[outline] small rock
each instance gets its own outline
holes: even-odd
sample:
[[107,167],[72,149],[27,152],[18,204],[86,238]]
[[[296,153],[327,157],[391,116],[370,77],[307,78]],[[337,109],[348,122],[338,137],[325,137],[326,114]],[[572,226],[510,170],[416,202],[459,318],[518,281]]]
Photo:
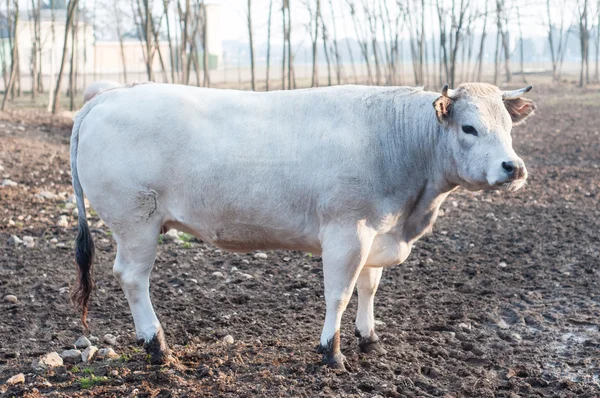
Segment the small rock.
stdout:
[[32,248],[35,246],[35,242],[33,237],[29,236],[24,236],[23,239],[23,245],[28,248]]
[[65,215],[61,215],[56,225],[59,227],[61,227],[65,228],[69,226],[69,222],[67,216]]
[[174,242],[181,241],[181,240],[178,234],[178,231],[174,229],[171,229],[164,234],[164,239],[168,241],[176,241]]
[[233,273],[238,271],[238,268],[234,266],[233,266],[230,271],[231,272]]
[[108,344],[114,346],[116,345],[117,341],[117,337],[111,334],[105,334],[103,337],[103,341]]
[[469,323],[470,324],[464,323],[459,323],[458,326],[460,329],[467,330],[471,330],[471,324]]
[[25,381],[25,376],[23,373],[19,373],[19,374],[13,376],[6,381],[6,384],[11,385],[13,385],[26,382]]
[[223,337],[222,341],[226,344],[232,344],[234,343],[234,339],[231,335],[227,335]]
[[283,260],[284,262],[288,262],[292,259],[289,257],[284,257]]
[[259,252],[254,254],[254,258],[259,259],[267,259],[268,257],[266,253]]
[[12,187],[19,185],[16,182],[9,179],[4,179],[2,182],[1,186],[3,187],[7,186]]
[[102,348],[98,350],[97,357],[99,359],[111,359],[118,358],[119,356],[112,348],[108,347],[109,348]]
[[386,323],[380,320],[375,320],[374,323],[375,326],[385,327],[386,325]]
[[76,349],[70,349],[62,352],[61,357],[64,363],[75,364],[81,362],[82,356],[82,354],[80,350]]
[[7,294],[9,295],[4,296],[3,300],[6,302],[11,302],[9,303],[17,304],[18,302],[18,300],[16,296],[11,294]]
[[213,276],[221,278],[224,278],[224,274],[223,273],[219,271],[216,271],[212,273]]
[[488,213],[487,213],[485,217],[489,219],[495,220],[496,218],[495,214],[492,212]]
[[245,264],[250,264],[250,262],[246,259],[241,260],[241,262]]
[[237,274],[242,278],[247,280],[252,279],[253,279],[253,276],[249,274],[245,273],[241,273]]
[[63,365],[63,361],[59,354],[55,352],[51,352],[38,359],[34,360],[33,365],[34,370],[44,370],[47,368],[51,368],[61,366]]
[[91,343],[96,344],[100,342],[100,339],[98,337],[91,335],[89,335],[88,339]]
[[23,243],[23,242],[19,237],[15,235],[11,235],[11,236],[8,240],[8,244],[11,245],[17,246]]
[[55,199],[59,196],[49,191],[43,191],[36,195],[36,197],[43,199]]
[[92,345],[89,339],[84,336],[80,336],[75,343],[75,347],[79,349],[84,349]]
[[58,243],[58,239],[56,238],[51,238],[49,242],[53,244],[54,244]]
[[110,372],[111,376],[116,377],[120,376],[119,375],[119,374],[118,370],[114,369],[116,370],[113,370]]
[[500,268],[505,268],[507,267],[507,263],[505,262],[500,262],[499,265]]
[[90,362],[98,350],[99,349],[95,346],[89,346],[82,352],[81,353],[81,358],[84,363]]

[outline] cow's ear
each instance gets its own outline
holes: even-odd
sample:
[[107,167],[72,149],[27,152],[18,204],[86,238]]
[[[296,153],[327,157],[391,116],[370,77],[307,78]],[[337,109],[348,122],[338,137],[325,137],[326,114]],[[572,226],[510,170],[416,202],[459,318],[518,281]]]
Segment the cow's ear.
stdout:
[[435,110],[438,121],[443,125],[447,125],[452,113],[453,101],[448,96],[442,95],[433,102],[433,106]]
[[515,98],[513,99],[504,99],[504,104],[512,120],[514,126],[518,125],[524,122],[529,116],[533,115],[536,109],[536,105],[532,100],[525,98]]

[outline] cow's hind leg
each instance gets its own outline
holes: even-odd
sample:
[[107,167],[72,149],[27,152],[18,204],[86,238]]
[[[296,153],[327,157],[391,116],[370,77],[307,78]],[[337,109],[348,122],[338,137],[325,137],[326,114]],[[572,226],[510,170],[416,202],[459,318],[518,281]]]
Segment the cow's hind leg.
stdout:
[[345,359],[340,350],[340,327],[342,315],[346,308],[355,286],[359,273],[365,262],[373,240],[374,232],[364,227],[353,226],[349,228],[333,227],[328,227],[323,236],[323,257],[324,280],[326,307],[326,317],[318,351],[323,354],[322,362],[332,368],[345,369],[344,363]]
[[359,349],[366,353],[375,352],[379,354],[385,354],[386,351],[383,348],[375,331],[374,318],[374,297],[382,275],[383,268],[364,267],[361,271],[357,280],[358,302],[358,308],[356,318],[356,326],[355,333],[359,340]]
[[142,344],[150,356],[151,363],[164,363],[167,358],[168,350],[163,330],[156,316],[150,299],[149,284],[150,276],[156,256],[158,235],[160,230],[160,225],[151,226],[145,225],[138,229],[133,226],[127,233],[115,233],[115,238],[118,246],[116,259],[113,269],[114,274],[118,279],[128,301],[134,320],[138,342]]

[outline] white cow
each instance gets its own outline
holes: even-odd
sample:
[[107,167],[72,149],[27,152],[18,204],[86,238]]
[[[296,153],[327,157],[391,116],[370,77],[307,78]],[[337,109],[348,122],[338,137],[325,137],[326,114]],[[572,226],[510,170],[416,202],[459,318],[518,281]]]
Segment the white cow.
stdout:
[[100,93],[107,90],[121,86],[121,84],[117,82],[106,80],[99,80],[101,81],[96,81],[90,84],[86,87],[84,91],[83,96],[84,104]]
[[323,260],[326,313],[320,344],[324,364],[343,369],[339,332],[341,318],[356,284],[359,299],[356,328],[361,350],[383,352],[374,328],[373,301],[383,268],[405,261],[414,242],[431,229],[444,198],[459,185],[470,190],[493,189],[518,190],[528,177],[524,164],[511,147],[511,128],[533,113],[536,104],[520,96],[532,87],[505,93],[492,85],[477,83],[461,85],[455,90],[442,89],[442,95],[413,88],[348,86],[264,93],[198,88],[177,85],[147,84],[107,91],[88,102],[76,117],[71,140],[71,167],[79,214],[79,232],[76,243],[76,260],[79,267],[79,282],[72,299],[82,308],[84,321],[92,285],[93,244],[85,216],[83,191],[104,222],[113,230],[118,247],[114,269],[131,307],[138,339],[143,342],[153,362],[164,362],[168,348],[149,297],[149,278],[155,259],[158,235],[162,230],[173,228],[190,233],[221,248],[238,251],[281,249],[303,250],[321,254]]

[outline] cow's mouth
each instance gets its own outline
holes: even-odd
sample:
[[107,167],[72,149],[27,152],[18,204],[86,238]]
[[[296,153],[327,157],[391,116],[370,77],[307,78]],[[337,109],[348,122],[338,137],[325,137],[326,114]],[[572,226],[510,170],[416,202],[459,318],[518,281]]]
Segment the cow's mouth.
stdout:
[[514,192],[520,189],[524,186],[526,185],[526,180],[525,178],[521,178],[515,180],[497,183],[495,186],[496,188],[497,189],[508,192]]

